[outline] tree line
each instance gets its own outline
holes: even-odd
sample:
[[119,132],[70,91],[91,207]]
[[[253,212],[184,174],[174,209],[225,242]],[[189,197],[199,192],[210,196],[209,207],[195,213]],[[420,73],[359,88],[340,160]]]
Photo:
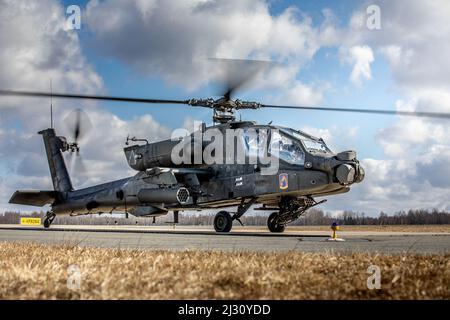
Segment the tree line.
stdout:
[[[334,221],[341,225],[399,225],[450,224],[450,212],[442,211],[436,209],[430,210],[417,209],[417,210],[400,211],[391,215],[381,212],[376,217],[368,216],[363,212],[345,211],[339,214],[335,215],[319,209],[311,209],[305,214],[290,225],[331,225]],[[147,217],[136,218],[130,215],[128,219],[123,215],[116,214],[114,215],[107,214],[103,215],[90,215],[73,217],[65,216],[57,216],[53,224],[69,225],[167,225],[173,222],[173,215],[169,214],[155,219]],[[201,213],[179,213],[179,225],[204,225],[209,226],[213,224],[214,217],[215,213]],[[44,218],[45,212],[37,212],[30,214],[22,214],[18,212],[6,212],[0,215],[0,224],[15,224],[20,223],[20,217],[37,217]],[[241,219],[245,225],[258,226],[266,225],[269,212],[266,214],[250,214],[244,215]]]

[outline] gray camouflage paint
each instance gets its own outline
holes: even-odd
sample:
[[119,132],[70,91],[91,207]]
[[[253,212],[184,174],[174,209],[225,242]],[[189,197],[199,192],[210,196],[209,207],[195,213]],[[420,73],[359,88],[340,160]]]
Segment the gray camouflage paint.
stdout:
[[[251,164],[235,165],[226,164],[174,166],[170,159],[172,148],[178,142],[169,140],[143,145],[135,145],[123,149],[130,167],[140,172],[131,177],[78,190],[73,189],[62,154],[66,150],[65,139],[56,136],[54,129],[47,129],[40,132],[43,138],[55,191],[18,191],[12,196],[10,203],[40,206],[51,204],[53,213],[58,215],[62,214],[77,215],[117,211],[128,212],[137,216],[157,216],[175,210],[218,208],[238,205],[242,199],[255,198],[255,202],[272,207],[277,207],[281,198],[287,196],[299,198],[307,196],[319,197],[348,192],[351,184],[361,182],[364,177],[364,172],[352,151],[338,154],[327,153],[321,154],[311,154],[304,147],[305,163],[310,163],[309,167],[288,164],[280,160],[278,173],[274,175],[261,175],[261,166]],[[214,126],[220,130],[238,127],[276,129],[279,127],[257,125],[251,122],[233,122]],[[354,171],[355,179],[351,181],[339,181],[335,171],[343,165]],[[177,190],[185,187],[192,193],[188,201],[182,204],[172,197]],[[160,198],[147,202],[143,190],[147,195],[152,192],[161,194]],[[280,186],[280,173],[287,177],[287,186]],[[137,159],[136,154],[142,155]]]

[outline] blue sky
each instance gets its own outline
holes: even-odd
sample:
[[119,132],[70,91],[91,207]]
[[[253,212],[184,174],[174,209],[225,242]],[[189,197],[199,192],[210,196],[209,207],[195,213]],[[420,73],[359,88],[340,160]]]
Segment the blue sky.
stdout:
[[[206,98],[216,94],[218,73],[205,67],[205,58],[259,58],[276,62],[278,67],[257,78],[252,89],[239,93],[239,98],[272,104],[365,108],[449,111],[450,89],[448,83],[450,49],[448,20],[450,5],[444,0],[353,1],[211,0],[85,1],[63,0],[44,0],[38,3],[25,0],[20,3],[1,3],[0,18],[0,65],[0,86],[5,88],[47,90],[49,78],[53,79],[53,90],[137,97],[178,99]],[[242,111],[242,119],[293,127],[323,137],[335,151],[354,148],[367,170],[367,179],[348,194],[331,199],[324,208],[336,212],[348,209],[364,211],[375,214],[381,210],[389,212],[407,208],[449,208],[450,186],[441,182],[450,172],[442,163],[450,159],[449,126],[445,122],[387,116],[311,111],[269,110]],[[102,102],[93,106],[89,103],[57,100],[55,104],[57,127],[64,132],[60,122],[66,112],[80,104],[88,109],[94,122],[94,130],[84,142],[84,156],[92,169],[87,183],[97,183],[133,174],[126,165],[121,148],[127,134],[161,138],[195,119],[211,123],[211,111],[198,108]],[[0,149],[0,156],[0,207],[7,208],[8,195],[17,188],[42,188],[51,187],[41,143],[35,132],[48,124],[48,100],[9,101],[1,100]],[[65,8],[74,4],[81,6],[81,30],[64,30]],[[365,24],[368,5],[378,5],[381,13],[381,30],[369,30]]]

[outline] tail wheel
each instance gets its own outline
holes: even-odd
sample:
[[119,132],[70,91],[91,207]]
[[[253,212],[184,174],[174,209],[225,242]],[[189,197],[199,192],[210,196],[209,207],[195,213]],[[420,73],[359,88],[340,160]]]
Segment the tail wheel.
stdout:
[[43,222],[45,228],[49,228],[54,219],[55,219],[56,215],[54,214],[47,213],[47,214],[44,220],[44,224]]
[[278,212],[273,212],[269,217],[267,222],[268,228],[271,232],[277,233],[281,233],[284,232],[285,228],[285,226],[281,224],[278,224],[277,221]]
[[214,219],[214,227],[216,232],[229,232],[232,228],[233,221],[231,216],[229,212],[225,211],[221,211],[216,214],[216,215]]

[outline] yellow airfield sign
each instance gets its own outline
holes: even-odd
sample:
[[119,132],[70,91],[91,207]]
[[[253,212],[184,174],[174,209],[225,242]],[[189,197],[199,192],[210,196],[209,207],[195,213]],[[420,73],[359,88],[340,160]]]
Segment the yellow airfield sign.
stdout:
[[21,225],[41,225],[41,218],[35,218],[21,217],[20,222]]

